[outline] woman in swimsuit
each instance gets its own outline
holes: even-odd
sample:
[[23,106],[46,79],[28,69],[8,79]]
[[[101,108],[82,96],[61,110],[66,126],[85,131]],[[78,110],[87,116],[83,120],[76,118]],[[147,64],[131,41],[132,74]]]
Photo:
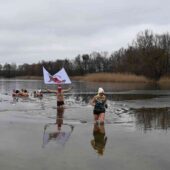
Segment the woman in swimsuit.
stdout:
[[103,88],[99,88],[98,90],[98,94],[94,96],[91,102],[92,106],[94,106],[93,112],[94,116],[94,121],[97,122],[104,123],[105,115],[105,108],[107,108],[106,100],[107,100],[105,95],[104,92]]

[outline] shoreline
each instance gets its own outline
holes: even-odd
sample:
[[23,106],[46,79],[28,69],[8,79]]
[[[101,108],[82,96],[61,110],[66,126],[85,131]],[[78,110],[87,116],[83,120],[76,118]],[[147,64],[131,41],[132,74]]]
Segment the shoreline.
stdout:
[[[90,73],[92,74],[87,74],[83,76],[70,76],[70,79],[73,80],[81,81],[96,82],[104,82],[121,83],[153,83],[161,85],[166,85],[166,86],[170,85],[170,77],[168,76],[164,76],[160,78],[161,79],[157,81],[155,80],[149,79],[143,76],[138,76],[133,74],[129,74],[113,73]],[[43,80],[43,76],[16,76],[18,77],[10,78],[6,78],[0,77],[0,79],[12,79],[29,80]]]

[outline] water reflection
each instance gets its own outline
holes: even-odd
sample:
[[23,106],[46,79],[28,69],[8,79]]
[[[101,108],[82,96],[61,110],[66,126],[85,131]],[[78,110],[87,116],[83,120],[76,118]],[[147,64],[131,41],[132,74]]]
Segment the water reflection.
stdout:
[[57,107],[57,111],[56,120],[56,124],[58,128],[58,131],[61,131],[61,127],[63,124],[64,108],[65,107]]
[[63,122],[64,111],[64,107],[57,107],[56,122],[54,123],[49,123],[44,125],[43,142],[43,143],[42,147],[46,147],[44,146],[46,145],[51,141],[55,141],[55,142],[60,144],[64,146],[65,144],[68,140],[70,136],[73,131],[74,127],[73,125],[69,124]]
[[[65,93],[65,101],[66,107],[70,108],[70,113],[73,108],[78,109],[76,110],[78,113],[80,108],[81,110],[92,109],[89,107],[89,101],[96,93],[96,88],[100,87],[104,88],[107,94],[108,103],[108,107],[106,115],[109,122],[116,122],[117,124],[130,122],[132,126],[136,123],[137,127],[145,130],[154,129],[168,129],[170,126],[170,115],[169,111],[170,103],[170,85],[166,88],[161,87],[157,84],[125,83],[100,83],[73,81],[72,86],[73,86],[72,93]],[[26,89],[30,92],[32,92],[36,89],[44,89],[46,86],[43,81],[27,80],[14,80],[0,79],[0,111],[8,110],[22,110],[24,107],[25,114],[30,114],[29,112],[38,108],[43,111],[44,115],[48,117],[49,115],[49,110],[57,99],[51,94],[44,94],[42,100],[39,100],[32,95],[29,96],[29,98],[13,98],[13,102],[11,94],[12,89]],[[60,114],[56,116],[56,122],[52,124],[45,128],[46,132],[67,131],[64,129],[66,124],[63,124],[63,119],[64,111],[60,110],[56,111]],[[79,114],[79,119],[84,120],[84,114]],[[46,87],[56,89],[56,85],[50,85]],[[70,119],[74,119],[76,114],[76,112],[70,116]],[[67,88],[67,86],[63,85],[63,88]],[[151,107],[154,109],[148,108],[146,107]]]
[[98,155],[102,156],[104,153],[105,148],[107,140],[107,137],[106,137],[104,124],[99,124],[95,123],[93,129],[93,135],[94,139],[91,140],[91,144],[93,148],[98,154]]
[[170,108],[166,108],[168,107],[164,108],[145,108],[135,109],[135,115],[137,127],[145,129],[143,130],[145,131],[155,129],[159,129],[168,130],[166,129],[170,128]]

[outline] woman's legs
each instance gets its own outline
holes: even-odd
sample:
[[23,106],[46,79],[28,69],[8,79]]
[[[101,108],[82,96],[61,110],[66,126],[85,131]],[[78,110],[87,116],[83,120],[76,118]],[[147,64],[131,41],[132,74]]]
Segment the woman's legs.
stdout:
[[94,121],[97,122],[99,118],[99,115],[98,114],[94,114]]
[[100,113],[99,116],[98,121],[99,119],[100,123],[102,123],[103,125],[105,118],[105,113]]
[[105,113],[102,113],[98,114],[94,114],[94,120],[96,123],[100,123],[103,124],[105,119]]

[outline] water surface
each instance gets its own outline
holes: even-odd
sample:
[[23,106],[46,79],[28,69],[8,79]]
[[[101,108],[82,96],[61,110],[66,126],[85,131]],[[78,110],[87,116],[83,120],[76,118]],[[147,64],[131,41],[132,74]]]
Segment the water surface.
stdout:
[[[0,141],[0,165],[3,170],[16,169],[16,170],[25,169],[49,170],[58,169],[98,169],[116,169],[139,170],[147,169],[151,170],[170,169],[169,159],[170,151],[169,143],[170,139],[170,89],[153,84],[115,83],[99,83],[77,82],[72,83],[73,89],[69,93],[65,94],[65,101],[66,105],[64,110],[58,110],[56,107],[56,96],[53,94],[44,94],[43,99],[34,98],[31,94],[35,89],[42,89],[46,87],[56,89],[56,85],[46,86],[42,81],[30,80],[7,80],[1,79],[0,84],[0,132],[1,136]],[[104,126],[95,127],[93,120],[92,107],[89,103],[90,99],[96,94],[98,87],[103,87],[106,93],[108,100],[108,108],[106,112],[106,120]],[[30,98],[20,98],[16,101],[11,96],[12,89],[22,89],[23,87],[29,90]],[[63,88],[67,88],[66,84]]]

